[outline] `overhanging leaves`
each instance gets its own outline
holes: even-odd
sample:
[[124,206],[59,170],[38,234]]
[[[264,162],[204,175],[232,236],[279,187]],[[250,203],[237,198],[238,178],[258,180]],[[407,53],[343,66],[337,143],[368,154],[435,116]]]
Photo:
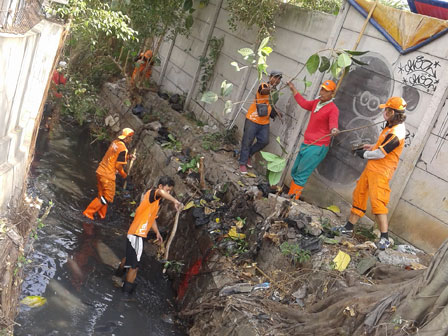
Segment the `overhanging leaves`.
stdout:
[[272,153],[261,151],[260,152],[260,153],[265,160],[269,162],[274,161],[278,159],[280,159],[280,157],[279,156]]
[[218,99],[218,95],[215,93],[211,91],[208,91],[204,93],[201,98],[201,101],[210,104],[216,102]]
[[272,185],[276,185],[280,181],[282,174],[282,172],[274,172],[270,171],[268,175],[269,184]]
[[317,70],[319,66],[320,60],[320,58],[318,54],[312,54],[314,55],[310,56],[306,63],[306,67],[308,71],[310,74],[314,74]]

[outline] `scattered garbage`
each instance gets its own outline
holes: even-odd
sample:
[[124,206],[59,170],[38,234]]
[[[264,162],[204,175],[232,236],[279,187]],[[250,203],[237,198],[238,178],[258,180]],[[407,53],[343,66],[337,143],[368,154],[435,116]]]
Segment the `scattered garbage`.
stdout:
[[220,291],[219,294],[221,296],[226,296],[234,294],[243,293],[249,293],[253,290],[253,286],[249,283],[240,283],[232,285],[223,287]]
[[413,246],[403,244],[405,245],[397,245],[396,247],[396,251],[398,251],[404,253],[415,255],[418,253],[422,253],[424,252],[418,249]]
[[297,299],[302,299],[306,297],[307,291],[307,287],[308,286],[304,285],[301,287],[296,291],[292,294],[293,297]]
[[344,271],[347,267],[351,260],[351,256],[346,253],[340,250],[339,250],[337,255],[336,256],[333,260],[334,264],[335,264],[334,268],[339,271]]
[[377,261],[377,258],[372,256],[373,257],[369,257],[361,259],[358,263],[356,267],[357,272],[361,275],[363,275],[365,274],[376,265]]
[[47,302],[47,299],[41,296],[28,296],[24,298],[19,302],[21,303],[28,306],[29,307],[34,308],[42,306]]
[[253,287],[253,291],[254,291],[262,289],[268,289],[270,288],[270,284],[269,282],[266,282],[256,285]]
[[417,256],[410,254],[397,251],[391,249],[387,249],[378,253],[378,258],[382,263],[387,264],[401,266],[409,266],[414,263],[419,263],[419,259]]
[[341,212],[339,207],[335,205],[331,205],[326,208],[326,209],[338,214]]

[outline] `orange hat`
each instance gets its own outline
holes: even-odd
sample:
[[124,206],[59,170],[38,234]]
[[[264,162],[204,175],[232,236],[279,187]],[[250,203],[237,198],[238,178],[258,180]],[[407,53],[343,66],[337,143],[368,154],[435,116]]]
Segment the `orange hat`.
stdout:
[[327,91],[334,91],[336,89],[336,85],[334,81],[330,80],[326,80],[326,81],[322,83],[321,87],[323,88]]
[[121,135],[118,136],[118,138],[122,140],[126,138],[127,137],[132,136],[134,135],[134,131],[130,128],[124,128],[122,131]]
[[393,109],[396,110],[404,111],[406,108],[407,104],[405,100],[403,98],[399,97],[390,97],[385,104],[380,104],[379,106],[380,108],[384,108],[388,107]]
[[152,57],[153,56],[153,52],[151,50],[147,50],[144,54],[143,56],[148,59]]

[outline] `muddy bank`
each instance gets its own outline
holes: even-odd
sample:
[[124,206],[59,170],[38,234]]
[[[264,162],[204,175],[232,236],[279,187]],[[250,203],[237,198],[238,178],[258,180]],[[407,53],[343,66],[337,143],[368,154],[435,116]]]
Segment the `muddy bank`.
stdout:
[[22,283],[23,269],[28,262],[26,247],[29,240],[30,232],[36,229],[38,222],[38,216],[41,205],[40,199],[32,199],[26,196],[17,208],[12,209],[8,212],[8,216],[0,219],[0,274],[2,274],[0,288],[0,335],[8,335],[13,333],[14,321],[16,316],[20,287]]
[[[161,175],[170,175],[176,180],[176,195],[186,204],[166,267],[175,287],[179,316],[189,322],[191,335],[278,335],[301,334],[340,335],[361,332],[367,327],[363,324],[377,303],[389,295],[389,291],[378,289],[383,283],[396,284],[416,278],[427,266],[430,258],[421,252],[403,244],[396,239],[396,244],[404,246],[402,250],[378,252],[373,241],[378,238],[371,227],[359,227],[352,238],[334,237],[330,228],[346,221],[335,206],[325,210],[300,201],[294,202],[275,193],[266,184],[262,165],[258,164],[258,174],[239,176],[237,162],[232,151],[238,147],[237,142],[227,133],[203,124],[183,112],[173,111],[168,101],[154,93],[146,93],[143,100],[143,109],[137,116],[125,102],[130,99],[120,83],[106,85],[103,95],[116,131],[125,126],[136,129],[135,144],[138,157],[132,175],[132,183],[137,194],[154,185]],[[173,222],[174,213],[168,207],[158,221],[167,236]],[[201,156],[205,167],[202,174],[196,168]],[[147,253],[155,255],[157,248],[148,246]],[[380,312],[391,315],[392,309]]]

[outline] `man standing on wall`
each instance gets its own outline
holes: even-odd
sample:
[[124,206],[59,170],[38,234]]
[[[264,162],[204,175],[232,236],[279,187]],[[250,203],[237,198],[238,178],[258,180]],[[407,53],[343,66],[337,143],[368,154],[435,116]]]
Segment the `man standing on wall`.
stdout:
[[404,123],[406,118],[405,111],[407,105],[403,98],[399,97],[392,97],[384,104],[378,105],[383,109],[383,117],[386,122],[386,127],[381,133],[375,145],[369,144],[363,145],[363,149],[356,149],[355,154],[361,158],[369,160],[358,181],[353,194],[353,202],[350,216],[345,226],[339,226],[332,229],[335,231],[347,235],[352,235],[354,226],[360,218],[364,216],[367,208],[367,201],[370,196],[372,210],[381,233],[381,236],[377,246],[381,250],[388,248],[391,244],[388,236],[387,205],[389,201],[390,193],[389,181],[398,165],[400,155],[404,147],[406,131]]
[[[269,78],[269,82],[260,84],[256,93],[256,98],[248,110],[246,117],[240,154],[239,162],[241,174],[247,174],[247,167],[252,168],[251,157],[256,153],[264,148],[269,142],[269,126],[271,113],[273,108],[270,103],[270,95],[276,88],[276,87],[280,82],[282,77],[282,73],[278,71],[272,71]],[[279,112],[275,112],[281,116]]]
[[131,143],[134,132],[133,130],[129,128],[124,128],[118,138],[112,142],[97,169],[96,172],[98,184],[98,195],[83,212],[84,215],[92,220],[94,219],[94,214],[98,212],[101,219],[105,219],[108,204],[113,202],[115,191],[115,183],[117,171],[124,179],[128,176],[122,167],[127,164],[127,160],[132,157],[128,153],[126,145]]
[[162,244],[163,240],[159,232],[157,225],[156,220],[160,205],[161,198],[167,199],[173,203],[177,211],[182,210],[183,204],[176,199],[170,194],[174,186],[174,181],[169,176],[164,176],[159,179],[157,188],[154,188],[147,191],[136,211],[134,219],[128,231],[126,243],[126,257],[122,259],[121,263],[115,273],[115,275],[121,277],[126,273],[126,277],[123,286],[123,292],[131,294],[134,290],[136,286],[134,282],[136,277],[143,249],[144,239],[147,239],[148,232],[152,229],[155,233],[158,241]]
[[294,196],[297,200],[301,195],[302,191],[310,175],[328,153],[331,137],[326,135],[331,134],[333,137],[339,133],[338,126],[339,110],[333,101],[336,84],[331,80],[327,80],[321,86],[318,99],[309,101],[304,99],[294,86],[292,82],[287,82],[298,104],[303,108],[312,112],[304,135],[304,139],[291,171],[292,180],[288,194]]

